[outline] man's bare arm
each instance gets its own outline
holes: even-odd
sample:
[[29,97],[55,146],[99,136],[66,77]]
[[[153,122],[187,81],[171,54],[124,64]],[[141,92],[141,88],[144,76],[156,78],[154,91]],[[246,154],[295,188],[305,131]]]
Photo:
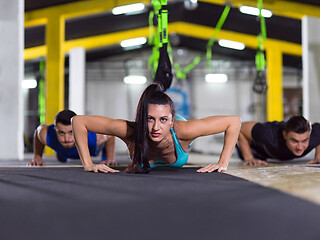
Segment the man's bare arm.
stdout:
[[45,165],[45,163],[42,159],[44,148],[46,144],[46,138],[48,127],[47,125],[41,125],[35,130],[34,135],[34,154],[33,158],[28,164],[28,165],[35,166],[41,166]]
[[243,122],[241,126],[240,132],[238,140],[238,146],[241,152],[244,159],[244,165],[253,166],[263,165],[267,165],[267,162],[257,159],[254,158],[250,145],[250,141],[253,141],[252,132],[253,127],[258,123],[256,122]]

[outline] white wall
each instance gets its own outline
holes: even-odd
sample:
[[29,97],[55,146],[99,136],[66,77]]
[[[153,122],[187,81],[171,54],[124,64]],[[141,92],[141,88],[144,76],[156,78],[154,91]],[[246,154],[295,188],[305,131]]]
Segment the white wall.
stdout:
[[75,112],[76,114],[81,115],[85,114],[85,99],[86,101],[85,92],[85,61],[86,63],[85,56],[85,49],[81,47],[77,47],[70,50],[69,55],[69,109]]
[[0,112],[0,130],[1,134],[0,141],[0,159],[6,160],[15,159],[23,160],[23,95],[21,83],[23,78],[23,61],[24,39],[24,0],[12,0],[10,1],[0,1],[0,31],[1,35],[0,40]]
[[[237,74],[235,70],[228,70],[228,82],[224,83],[208,83],[204,81],[204,73],[201,77],[201,70],[198,70],[195,79],[193,79],[194,93],[194,118],[201,118],[214,115],[237,115],[241,117],[242,121],[249,121],[254,119],[254,115],[249,112],[249,106],[253,101],[252,86],[252,82],[248,80],[251,78],[246,72],[245,74],[246,78]],[[194,150],[210,154],[218,154],[221,152],[223,144],[224,136],[223,134],[214,135],[200,138],[194,142],[193,149]]]
[[312,17],[305,16],[302,20],[302,35],[303,57],[303,115],[307,118],[312,122],[319,122],[320,118],[319,104],[320,100],[320,40],[320,19]]

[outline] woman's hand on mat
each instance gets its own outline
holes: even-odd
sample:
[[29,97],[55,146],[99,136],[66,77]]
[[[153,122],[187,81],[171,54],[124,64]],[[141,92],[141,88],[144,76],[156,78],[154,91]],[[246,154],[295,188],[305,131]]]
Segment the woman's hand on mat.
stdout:
[[266,166],[269,164],[265,161],[253,158],[251,159],[245,160],[243,164],[243,166]]
[[45,162],[41,159],[43,158],[34,158],[34,159],[30,161],[27,165],[28,166],[44,166],[45,164]]
[[223,166],[224,165],[217,163],[219,164],[210,164],[204,167],[197,170],[197,172],[203,173],[208,172],[210,173],[215,171],[219,172],[223,172],[227,170],[227,167]]
[[104,164],[94,164],[84,167],[85,171],[93,172],[98,173],[98,172],[109,173],[115,173],[120,171],[118,170],[116,170],[111,168]]
[[320,164],[320,159],[313,159],[315,160],[308,161],[307,164]]

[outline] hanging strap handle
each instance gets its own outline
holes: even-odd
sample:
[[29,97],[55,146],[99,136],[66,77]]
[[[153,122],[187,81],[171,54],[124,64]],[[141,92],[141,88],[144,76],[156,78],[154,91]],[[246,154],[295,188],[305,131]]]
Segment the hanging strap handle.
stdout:
[[264,52],[264,48],[263,44],[267,37],[265,19],[262,15],[261,12],[263,7],[263,3],[262,0],[258,0],[257,5],[259,9],[260,30],[260,34],[257,36],[258,44],[258,48],[257,52],[255,56],[255,62],[257,74],[253,84],[253,91],[259,94],[265,94],[267,90],[266,75],[265,70],[266,66],[266,62]]

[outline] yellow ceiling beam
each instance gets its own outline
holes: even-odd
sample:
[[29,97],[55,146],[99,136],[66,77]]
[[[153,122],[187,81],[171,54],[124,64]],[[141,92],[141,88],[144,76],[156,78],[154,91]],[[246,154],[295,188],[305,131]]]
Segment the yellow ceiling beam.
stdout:
[[[37,18],[31,19],[27,21],[24,22],[24,26],[25,28],[37,26],[42,25],[46,25],[48,21],[48,18],[44,17],[46,18]],[[25,19],[27,14],[28,13],[25,13]],[[28,18],[30,18],[30,15],[32,14],[29,14]]]
[[[215,28],[195,24],[180,22],[175,23],[171,23],[169,29],[179,34],[202,39],[207,40],[212,37]],[[236,32],[228,31],[221,29],[217,35],[217,39],[225,39],[244,43],[247,47],[255,49],[258,45],[257,37],[252,35],[240,33]],[[268,38],[264,45],[265,48],[271,48],[276,45],[284,53],[291,55],[302,56],[302,49],[301,45],[284,41],[277,40]]]
[[102,35],[94,36],[67,41],[66,40],[65,47],[65,52],[68,53],[72,48],[77,47],[83,47],[87,50],[104,47],[112,45],[118,44],[122,41],[131,38],[144,37],[148,37],[149,33],[149,29],[148,27],[144,27],[144,28],[129,30],[113,33],[106,34]]
[[38,46],[24,49],[24,60],[29,60],[45,56],[47,55],[47,46],[45,45],[40,45],[42,46]]
[[[273,0],[263,0],[263,8],[270,10],[276,15],[291,18],[300,19],[305,15],[316,17],[320,17],[320,7],[308,4],[297,3],[289,1]],[[257,7],[257,0],[199,0],[199,2],[205,2],[220,5],[224,5],[227,3],[231,4],[233,8],[238,8],[243,5]]]
[[46,24],[48,16],[54,15],[58,14],[62,16],[66,19],[79,17],[111,11],[114,7],[141,2],[145,4],[150,4],[150,0],[120,0],[122,1],[114,0],[85,0],[87,1],[82,1],[54,6],[36,10],[25,12],[25,16],[24,25],[25,27],[29,27]]
[[[149,31],[147,27],[137,29],[118,32],[100,35],[66,41],[64,45],[64,53],[67,54],[73,47],[83,47],[87,50],[96,49],[118,44],[123,40],[130,38],[141,37],[148,37]],[[169,33],[175,32],[178,34],[185,35],[191,37],[207,40],[211,37],[214,31],[214,28],[193,24],[181,22],[175,22],[168,25]],[[302,56],[302,49],[301,45],[293,43],[272,39],[268,38],[264,45],[267,50],[276,47],[286,54],[300,56]],[[225,39],[242,42],[248,47],[253,49],[257,48],[257,40],[256,36],[234,32],[224,30],[220,30],[217,39]],[[28,60],[40,57],[46,56],[47,52],[46,46],[37,46],[39,47],[27,48],[24,52],[24,59]]]

